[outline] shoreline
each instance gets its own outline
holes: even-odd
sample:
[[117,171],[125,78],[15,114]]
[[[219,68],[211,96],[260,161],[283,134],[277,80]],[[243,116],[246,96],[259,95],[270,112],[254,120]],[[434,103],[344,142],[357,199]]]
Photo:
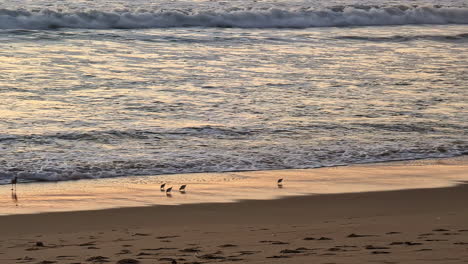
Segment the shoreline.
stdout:
[[[178,173],[157,174],[153,175],[142,175],[120,176],[115,177],[93,178],[85,178],[65,180],[51,180],[49,181],[45,180],[31,181],[18,182],[21,184],[38,184],[55,183],[66,182],[89,181],[95,181],[109,179],[131,178],[134,177],[151,177],[164,176],[179,175],[183,174],[186,175],[209,174],[243,173],[246,172],[260,172],[277,171],[300,170],[309,170],[331,168],[347,167],[351,166],[374,165],[397,164],[404,163],[417,163],[418,161],[427,162],[435,162],[439,160],[459,160],[468,159],[468,153],[461,154],[447,157],[438,157],[418,158],[400,159],[381,161],[373,161],[357,163],[348,164],[326,165],[317,167],[299,168],[281,168],[249,170],[215,171],[198,172]],[[0,184],[0,186],[6,185],[10,185],[10,183],[3,183],[5,184]]]
[[[463,172],[468,171],[468,160],[467,156],[453,158],[418,160],[378,163],[310,169],[297,169],[241,172],[211,173],[180,174],[87,180],[32,184],[19,184],[15,193],[11,192],[9,185],[0,186],[0,215],[26,214],[56,212],[97,210],[126,207],[145,207],[155,205],[171,205],[236,202],[247,200],[268,200],[296,196],[344,193],[353,193],[428,188],[449,187],[468,180],[468,175]],[[175,189],[172,196],[167,196],[159,190],[159,185],[164,182]],[[178,193],[177,188],[183,184],[188,184],[188,189],[186,194]],[[278,188],[275,181],[279,178],[285,178],[284,188]]]

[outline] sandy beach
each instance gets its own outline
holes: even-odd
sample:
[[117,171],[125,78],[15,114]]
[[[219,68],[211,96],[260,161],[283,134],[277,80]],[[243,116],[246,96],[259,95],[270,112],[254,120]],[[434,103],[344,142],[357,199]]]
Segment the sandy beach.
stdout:
[[156,0],[0,0],[0,264],[205,264],[224,263],[359,264],[366,263],[395,264],[468,264],[468,0],[293,0]]
[[[216,262],[259,263],[463,263],[468,261],[468,185],[460,184],[452,187],[389,191],[310,195],[268,200],[247,200],[234,203],[214,203],[167,205],[100,210],[0,216],[0,263],[212,263]],[[445,172],[455,179],[466,177],[466,171],[460,170],[460,166],[466,166],[463,161],[451,162],[442,160],[438,162]],[[419,166],[428,175],[438,173],[433,162],[425,165],[423,161]],[[350,167],[340,167],[335,169],[345,173]],[[455,173],[450,175],[451,165]]]

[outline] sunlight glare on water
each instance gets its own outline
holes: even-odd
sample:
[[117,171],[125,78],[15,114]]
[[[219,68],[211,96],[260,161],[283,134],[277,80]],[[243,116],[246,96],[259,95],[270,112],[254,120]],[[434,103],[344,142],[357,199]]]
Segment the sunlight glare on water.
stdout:
[[268,169],[303,168],[392,160],[455,156],[468,153],[467,77],[468,73],[468,10],[465,1],[455,1],[439,6],[437,2],[419,1],[412,6],[396,1],[391,3],[343,1],[326,2],[310,1],[277,2],[262,1],[230,2],[198,1],[194,2],[90,1],[2,1],[0,39],[0,154],[0,183],[7,183],[11,177],[18,176],[24,181],[49,181],[104,177]]

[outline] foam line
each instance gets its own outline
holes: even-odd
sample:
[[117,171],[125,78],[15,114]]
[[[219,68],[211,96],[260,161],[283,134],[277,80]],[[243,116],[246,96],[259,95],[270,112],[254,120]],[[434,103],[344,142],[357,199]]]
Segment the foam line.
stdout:
[[67,28],[90,29],[127,29],[150,28],[189,27],[223,27],[246,28],[298,28],[321,27],[350,26],[373,26],[423,24],[468,24],[468,8],[420,7],[397,6],[399,7],[373,7],[365,8],[345,7],[338,9],[324,9],[320,10],[308,9],[295,9],[243,10],[232,11],[222,10],[201,10],[188,12],[176,11],[128,12],[108,12],[96,11],[74,12],[60,12],[48,10],[34,11],[0,9],[0,29],[46,29]]

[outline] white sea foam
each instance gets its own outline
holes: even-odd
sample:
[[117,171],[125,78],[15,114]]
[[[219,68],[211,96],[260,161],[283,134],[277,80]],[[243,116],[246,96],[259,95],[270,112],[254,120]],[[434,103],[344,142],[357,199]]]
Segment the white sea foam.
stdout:
[[420,7],[396,6],[398,7],[368,7],[364,8],[346,7],[318,10],[309,8],[254,10],[198,10],[185,11],[177,10],[171,11],[157,10],[149,12],[109,12],[95,11],[73,12],[59,12],[46,9],[38,11],[12,10],[4,9],[0,11],[0,29],[44,29],[67,28],[106,29],[124,28],[122,29],[143,28],[194,27],[225,27],[248,28],[297,28],[320,27],[349,26],[373,26],[419,24],[468,24],[468,8]]

